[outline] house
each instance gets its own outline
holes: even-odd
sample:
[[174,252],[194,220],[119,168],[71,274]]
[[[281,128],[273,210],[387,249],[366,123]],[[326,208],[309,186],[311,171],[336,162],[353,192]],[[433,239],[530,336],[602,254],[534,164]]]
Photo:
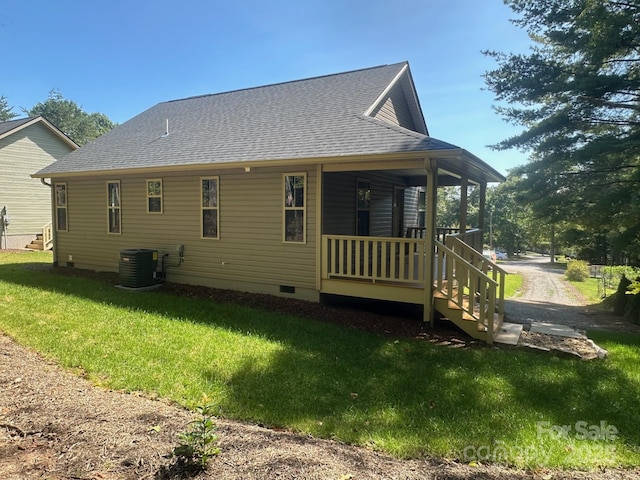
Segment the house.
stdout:
[[33,172],[42,168],[78,148],[76,144],[53,125],[41,116],[0,122],[0,214],[3,218],[0,224],[0,246],[7,248],[22,248],[31,243],[31,247],[40,249],[51,247],[51,195],[50,188],[31,176]]
[[[325,295],[343,295],[424,304],[425,320],[431,320],[437,308],[473,334],[489,341],[501,318],[499,269],[482,258],[482,224],[467,230],[467,185],[481,188],[481,212],[487,183],[505,180],[502,175],[468,151],[429,136],[407,62],[314,78],[160,103],[33,175],[52,180],[55,217],[65,219],[56,225],[54,259],[57,265],[118,272],[121,252],[128,249],[154,249],[166,260],[166,277],[168,281],[279,295],[318,301]],[[461,185],[461,230],[436,231],[434,208],[438,185]]]

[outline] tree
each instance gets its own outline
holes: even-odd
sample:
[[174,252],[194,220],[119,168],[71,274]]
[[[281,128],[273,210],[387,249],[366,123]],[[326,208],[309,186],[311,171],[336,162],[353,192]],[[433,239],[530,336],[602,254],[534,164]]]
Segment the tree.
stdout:
[[[510,174],[505,182],[487,190],[487,198],[485,214],[486,234],[490,230],[493,235],[493,245],[505,249],[508,256],[513,256],[520,249],[534,248],[546,251],[549,240],[544,225],[540,222],[535,220],[530,207],[520,204],[517,200],[517,188],[518,178]],[[491,239],[486,235],[487,244],[491,244]]]
[[64,98],[60,92],[53,90],[49,93],[48,99],[44,102],[38,103],[30,109],[24,112],[30,116],[36,116],[41,115],[51,122],[58,128],[79,145],[83,145],[114,128],[115,124],[105,115],[101,113],[95,113],[89,114],[86,112],[74,102]]
[[5,96],[0,96],[0,122],[8,121],[16,117],[18,115],[12,111],[14,107],[10,107],[7,100]]
[[496,108],[506,120],[524,127],[522,132],[495,145],[498,149],[521,148],[532,152],[531,161],[519,169],[519,200],[531,205],[536,216],[552,224],[564,221],[581,224],[584,228],[610,231],[613,248],[633,250],[640,255],[640,5],[637,1],[593,0],[504,0],[519,17],[513,23],[527,30],[535,45],[528,54],[485,53],[496,59],[499,67],[485,74],[485,82],[501,104]]

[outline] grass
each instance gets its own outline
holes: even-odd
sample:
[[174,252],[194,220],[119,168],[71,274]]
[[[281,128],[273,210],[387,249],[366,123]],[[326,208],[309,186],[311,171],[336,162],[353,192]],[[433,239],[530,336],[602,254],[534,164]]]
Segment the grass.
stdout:
[[518,274],[507,274],[505,278],[505,298],[510,298],[515,296],[519,293],[522,286],[523,279],[522,275]]
[[[161,292],[129,293],[97,281],[54,275],[22,264],[51,261],[46,254],[0,254],[0,298],[3,306],[0,329],[19,341],[70,369],[82,370],[92,382],[115,390],[148,392],[193,408],[206,393],[224,417],[261,423],[380,450],[404,459],[430,455],[469,461],[496,462],[534,469],[539,467],[594,468],[605,466],[636,466],[640,464],[640,417],[637,413],[640,384],[640,337],[599,333],[595,340],[611,353],[606,361],[582,362],[512,349],[450,349],[416,339],[395,339],[295,317],[282,316],[248,308],[172,296]],[[595,438],[601,425],[616,427],[616,438]],[[558,435],[553,426],[570,426],[567,435]],[[583,430],[593,433],[590,438],[581,439]]]
[[569,281],[580,293],[588,302],[592,306],[602,306],[604,309],[603,302],[608,303],[604,300],[617,292],[615,288],[610,286],[605,289],[602,280],[597,278],[588,278],[583,281]]

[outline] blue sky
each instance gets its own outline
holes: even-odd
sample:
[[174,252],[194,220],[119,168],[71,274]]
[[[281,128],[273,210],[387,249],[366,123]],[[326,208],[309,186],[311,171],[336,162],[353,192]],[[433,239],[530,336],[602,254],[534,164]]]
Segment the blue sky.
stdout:
[[311,77],[408,60],[431,135],[469,150],[502,172],[526,162],[526,155],[517,151],[496,152],[486,147],[521,131],[503,121],[493,110],[493,94],[483,90],[482,73],[496,66],[493,60],[482,55],[481,51],[525,52],[531,43],[526,34],[508,21],[514,14],[499,0],[246,0],[242,1],[194,0],[125,0],[35,0],[3,3],[0,7],[0,44],[4,45],[0,90],[16,113],[46,99],[50,90],[56,89],[90,113],[99,111],[120,124],[158,102]]

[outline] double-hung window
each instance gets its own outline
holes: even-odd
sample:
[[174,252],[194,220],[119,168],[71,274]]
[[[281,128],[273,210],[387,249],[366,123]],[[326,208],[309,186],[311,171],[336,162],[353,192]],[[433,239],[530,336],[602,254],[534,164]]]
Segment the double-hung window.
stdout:
[[115,234],[121,234],[121,190],[120,181],[107,181],[107,203],[108,225],[108,233]]
[[202,238],[206,238],[215,239],[219,238],[219,177],[206,177],[201,178],[201,232]]
[[305,219],[306,205],[306,174],[303,173],[299,174],[284,174],[284,207],[283,238],[284,242],[303,243],[306,241],[306,223]]
[[56,229],[59,231],[68,231],[67,201],[67,183],[55,183],[55,197],[56,219]]
[[148,179],[147,182],[147,213],[163,213],[163,184],[162,179]]

